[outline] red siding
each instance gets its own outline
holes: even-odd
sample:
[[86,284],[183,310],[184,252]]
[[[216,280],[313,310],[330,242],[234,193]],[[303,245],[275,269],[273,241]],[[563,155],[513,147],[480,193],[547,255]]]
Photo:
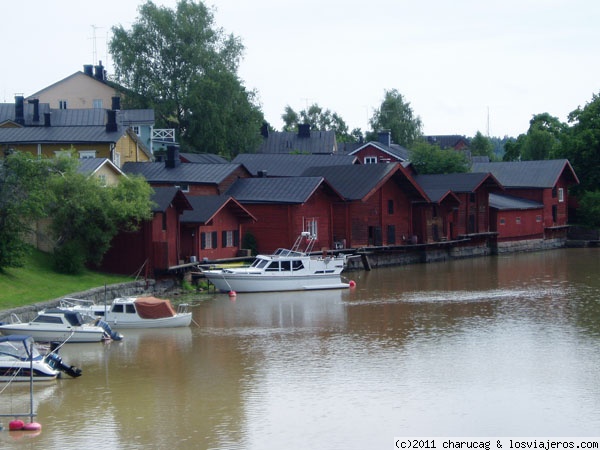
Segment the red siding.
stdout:
[[540,209],[524,210],[503,210],[499,211],[492,209],[491,215],[494,223],[493,230],[498,232],[497,240],[500,242],[505,241],[528,239],[536,239],[544,237],[544,226],[542,218],[543,211],[541,207]]

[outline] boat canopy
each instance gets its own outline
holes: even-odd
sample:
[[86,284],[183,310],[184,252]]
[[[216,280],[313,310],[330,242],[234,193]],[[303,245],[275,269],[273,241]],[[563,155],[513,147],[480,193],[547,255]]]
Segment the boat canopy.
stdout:
[[136,308],[139,316],[144,319],[155,319],[167,317],[172,317],[176,315],[176,311],[174,309],[169,300],[152,297],[138,297],[135,301]]
[[20,335],[17,334],[0,337],[0,355],[3,355],[13,357],[25,361],[41,359],[42,356],[34,345],[34,341],[32,337],[28,335]]

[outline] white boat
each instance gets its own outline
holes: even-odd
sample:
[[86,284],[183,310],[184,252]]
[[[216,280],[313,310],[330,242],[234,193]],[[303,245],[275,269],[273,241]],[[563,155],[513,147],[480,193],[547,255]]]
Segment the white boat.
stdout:
[[62,359],[55,351],[42,355],[35,344],[33,337],[24,335],[13,334],[11,335],[0,337],[0,382],[27,381],[48,381],[55,380],[63,371],[73,377],[77,377],[81,375],[81,370],[63,363]]
[[66,298],[61,301],[61,307],[81,314],[100,318],[112,328],[118,329],[185,327],[191,325],[192,313],[188,311],[188,304],[180,304],[176,311],[169,300],[152,297],[121,297],[114,299],[108,306],[78,299]]
[[[21,322],[17,320],[12,323],[0,325],[0,332],[5,335],[20,334],[32,336],[36,342],[66,342],[70,343],[91,342],[99,342],[109,338],[117,340],[123,337],[117,333],[112,332],[105,324],[97,322],[98,324],[86,323],[83,318],[78,312],[57,308],[53,308],[39,311],[36,317],[30,322]],[[17,319],[13,314],[13,318]]]
[[218,289],[225,292],[257,292],[303,290],[348,288],[350,284],[342,282],[341,275],[346,263],[346,256],[342,254],[333,255],[321,254],[312,256],[311,251],[316,239],[314,235],[304,231],[297,239],[291,250],[281,248],[271,255],[257,255],[251,266],[201,270],[205,277]]

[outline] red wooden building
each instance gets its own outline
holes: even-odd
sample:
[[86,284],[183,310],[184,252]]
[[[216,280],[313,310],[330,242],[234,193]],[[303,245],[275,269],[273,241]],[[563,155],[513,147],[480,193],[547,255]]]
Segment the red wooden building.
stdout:
[[179,264],[180,246],[180,216],[186,210],[191,209],[191,206],[184,194],[176,188],[155,188],[152,200],[155,204],[152,220],[142,223],[138,231],[132,232],[122,232],[113,239],[110,250],[106,253],[101,264],[101,269],[107,272],[134,275],[142,274],[150,278],[159,276],[170,268]]
[[519,240],[540,239],[544,239],[544,226],[543,219],[544,205],[541,203],[508,195],[498,194],[490,194],[490,224],[491,230],[498,233],[496,239],[498,243]]

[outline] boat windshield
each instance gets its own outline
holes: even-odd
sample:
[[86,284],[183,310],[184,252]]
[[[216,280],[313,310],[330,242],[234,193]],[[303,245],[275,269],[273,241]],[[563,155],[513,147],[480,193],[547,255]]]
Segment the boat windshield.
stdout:
[[286,257],[293,256],[300,256],[304,255],[300,252],[295,251],[283,248],[278,248],[274,253],[275,256],[282,256]]
[[257,259],[252,263],[251,267],[258,268],[260,269],[266,266],[269,261],[264,259]]
[[28,338],[24,340],[7,340],[0,342],[0,357],[7,356],[25,361],[30,359],[29,353],[32,352],[32,359],[37,359],[41,357],[40,353],[33,344],[33,338]]

